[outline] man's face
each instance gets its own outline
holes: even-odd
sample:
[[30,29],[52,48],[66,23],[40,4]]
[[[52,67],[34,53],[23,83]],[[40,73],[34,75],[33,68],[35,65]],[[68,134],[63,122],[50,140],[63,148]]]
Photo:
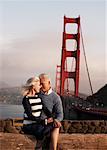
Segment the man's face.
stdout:
[[50,88],[50,81],[47,79],[41,78],[40,81],[41,86],[41,90],[44,92],[47,92]]

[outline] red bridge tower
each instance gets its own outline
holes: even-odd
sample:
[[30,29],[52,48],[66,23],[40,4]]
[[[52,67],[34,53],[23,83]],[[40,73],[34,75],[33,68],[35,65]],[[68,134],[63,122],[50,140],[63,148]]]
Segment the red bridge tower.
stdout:
[[[77,96],[78,96],[79,90],[79,71],[80,55],[80,17],[76,18],[67,18],[65,15],[64,18],[64,27],[63,36],[62,51],[61,63],[60,78],[60,95],[64,95],[65,93],[65,81],[66,79],[68,83],[68,78],[70,78],[74,80],[74,95]],[[75,58],[75,69],[72,73],[72,71],[68,71],[67,68],[67,57],[71,57]],[[72,34],[66,33],[66,24],[69,24],[67,23],[72,24],[77,24],[77,32],[76,34]],[[76,50],[72,50],[74,49],[72,47],[71,50],[67,50],[66,46],[66,42],[68,39],[71,40],[75,40],[76,42]]]

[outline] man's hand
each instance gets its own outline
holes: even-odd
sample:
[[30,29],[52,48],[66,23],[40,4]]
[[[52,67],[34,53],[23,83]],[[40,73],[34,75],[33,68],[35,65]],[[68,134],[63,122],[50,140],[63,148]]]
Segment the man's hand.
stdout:
[[56,119],[54,119],[54,127],[59,128],[62,126],[60,121]]

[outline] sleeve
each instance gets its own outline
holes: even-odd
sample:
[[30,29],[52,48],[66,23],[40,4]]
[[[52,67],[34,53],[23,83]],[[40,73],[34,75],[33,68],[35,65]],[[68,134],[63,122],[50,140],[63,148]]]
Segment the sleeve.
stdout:
[[38,121],[39,123],[40,119],[41,118],[33,116],[32,113],[31,106],[28,99],[25,97],[24,97],[22,102],[25,112],[30,120],[34,121]]
[[61,98],[57,95],[57,97],[55,99],[54,109],[55,113],[55,119],[59,120],[60,121],[64,120],[63,119],[63,110]]

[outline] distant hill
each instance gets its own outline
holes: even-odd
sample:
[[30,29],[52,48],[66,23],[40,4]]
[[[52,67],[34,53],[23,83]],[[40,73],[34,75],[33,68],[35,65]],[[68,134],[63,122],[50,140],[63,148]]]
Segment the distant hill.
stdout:
[[104,86],[91,96],[89,96],[87,97],[87,101],[92,102],[90,103],[94,103],[98,102],[107,106],[107,84],[104,85]]
[[9,88],[1,88],[0,91],[0,102],[3,103],[10,104],[14,104],[18,105],[22,104],[22,98],[21,91],[21,87],[13,87]]

